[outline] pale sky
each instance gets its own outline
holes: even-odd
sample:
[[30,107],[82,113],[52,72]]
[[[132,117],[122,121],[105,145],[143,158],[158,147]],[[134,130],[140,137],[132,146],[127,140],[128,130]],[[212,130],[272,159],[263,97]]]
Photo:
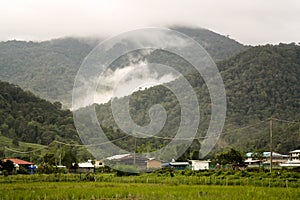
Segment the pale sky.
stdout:
[[163,27],[171,25],[183,25],[207,28],[223,35],[227,35],[244,44],[249,44],[253,45],[271,43],[275,44],[281,42],[300,42],[300,0],[104,0],[11,0],[0,0],[0,40],[9,40],[13,39],[22,40],[31,40],[38,41],[67,36],[111,36],[126,31],[143,27],[156,26]]

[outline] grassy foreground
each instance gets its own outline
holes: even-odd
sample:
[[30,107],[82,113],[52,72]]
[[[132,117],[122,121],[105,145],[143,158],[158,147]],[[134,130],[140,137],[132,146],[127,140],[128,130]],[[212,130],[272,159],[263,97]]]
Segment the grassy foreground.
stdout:
[[59,199],[139,199],[152,199],[156,200],[161,199],[216,199],[220,200],[225,199],[282,199],[300,199],[300,188],[259,187],[249,186],[218,186],[212,185],[208,186],[202,185],[179,185],[157,184],[135,183],[125,184],[127,183],[114,183],[92,182],[30,182],[28,183],[1,183],[0,192],[0,199]]

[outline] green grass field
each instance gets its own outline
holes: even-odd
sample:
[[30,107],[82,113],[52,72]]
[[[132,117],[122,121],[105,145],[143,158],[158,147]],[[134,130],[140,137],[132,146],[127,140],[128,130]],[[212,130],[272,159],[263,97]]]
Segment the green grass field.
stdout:
[[[19,145],[17,146],[13,145],[12,139],[4,136],[0,134],[0,146],[3,147],[7,146],[8,147],[14,150],[20,151],[24,151],[27,152],[28,150],[28,148],[32,148],[32,150],[37,150],[41,149],[40,154],[46,152],[46,146],[38,144],[33,143],[19,142],[18,141]],[[20,156],[20,153],[16,153],[12,151],[7,151],[9,150],[2,148],[4,149],[0,149],[5,151],[7,155],[7,157],[15,157]]]
[[32,182],[28,183],[1,183],[0,194],[0,199],[59,199],[147,199],[151,200],[176,199],[216,199],[220,200],[224,199],[228,200],[241,199],[300,199],[300,189],[298,188],[257,187],[251,186],[223,186],[185,185],[154,184],[138,183],[133,183],[129,184],[123,183],[84,182]]
[[145,173],[133,176],[119,176],[115,173],[77,174],[68,173],[21,175],[0,176],[0,200],[13,199],[114,199],[129,199],[133,200],[142,199],[153,199],[158,200],[169,199],[215,199],[220,200],[224,199],[228,200],[237,199],[278,199],[282,200],[289,199],[300,199],[300,187],[299,172],[291,172],[287,170],[275,171],[271,173],[259,172],[231,171],[205,171],[201,172],[187,171],[172,171],[164,170],[159,172]]

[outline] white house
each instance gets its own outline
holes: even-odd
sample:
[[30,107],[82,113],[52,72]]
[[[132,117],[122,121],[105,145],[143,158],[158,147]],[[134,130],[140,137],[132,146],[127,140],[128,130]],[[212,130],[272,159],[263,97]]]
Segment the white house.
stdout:
[[290,160],[293,161],[299,161],[300,163],[300,149],[298,150],[294,150],[289,152],[290,156]]
[[300,167],[300,150],[292,150],[294,151],[290,151],[289,154],[290,158],[289,156],[289,160],[284,163],[281,163],[280,166],[285,167]]
[[191,165],[191,169],[194,170],[204,170],[209,169],[209,163],[212,161],[206,160],[191,160],[189,161]]
[[[261,155],[263,159],[259,161],[258,159],[254,159],[255,155],[255,153],[250,152],[246,154],[247,160],[243,161],[247,164],[252,165],[256,165],[260,163],[262,163],[264,165],[269,165],[270,163],[271,152],[262,152],[262,155]],[[284,163],[288,160],[289,156],[288,155],[284,155],[276,152],[272,152],[272,164],[279,165],[282,163]]]
[[85,173],[90,172],[94,172],[94,167],[95,169],[94,163],[93,165],[92,160],[88,160],[87,162],[78,163],[78,171],[81,172]]

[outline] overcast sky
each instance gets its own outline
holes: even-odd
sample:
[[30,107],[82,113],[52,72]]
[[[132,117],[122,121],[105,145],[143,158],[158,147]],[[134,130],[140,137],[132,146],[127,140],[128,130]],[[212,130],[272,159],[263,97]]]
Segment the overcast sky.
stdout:
[[0,40],[9,40],[13,39],[24,40],[44,40],[67,36],[108,36],[136,28],[151,26],[167,26],[176,24],[206,28],[221,34],[227,35],[244,44],[260,44],[286,42],[300,42],[300,0],[104,0],[4,0],[0,0]]

